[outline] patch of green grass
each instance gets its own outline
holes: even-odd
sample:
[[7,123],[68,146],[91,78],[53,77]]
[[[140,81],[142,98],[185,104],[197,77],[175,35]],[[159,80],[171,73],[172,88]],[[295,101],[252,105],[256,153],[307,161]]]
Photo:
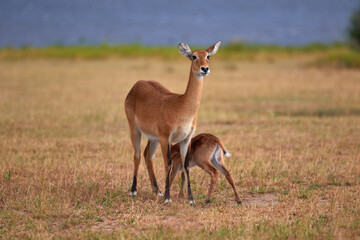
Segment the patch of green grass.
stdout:
[[12,171],[10,170],[8,171],[3,173],[4,178],[6,182],[10,182],[12,174]]
[[302,199],[307,199],[311,198],[311,195],[312,197],[314,191],[320,189],[321,187],[321,185],[319,184],[312,184],[314,185],[310,185],[306,187],[300,186],[299,191],[299,198]]
[[337,186],[341,186],[342,184],[340,180],[339,181],[338,177],[333,174],[329,174],[328,177],[328,184],[330,185]]
[[255,186],[257,187],[252,187],[250,190],[251,193],[256,193],[263,194],[268,192],[268,189],[266,187],[260,186]]
[[298,183],[296,184],[301,183],[301,181],[297,175],[296,174],[292,180],[292,183]]
[[309,190],[320,189],[322,186],[319,184],[315,184],[308,186],[308,188]]
[[17,49],[11,47],[7,47],[0,50],[0,59],[7,60],[14,60],[25,59],[42,58],[65,59],[102,59],[118,57],[158,57],[171,58],[178,57],[178,53],[176,48],[163,46],[161,47],[147,47],[136,44],[130,45],[113,45],[103,44],[98,46],[66,46],[58,45],[38,48],[32,47],[24,47]]
[[318,43],[314,43],[302,46],[290,46],[272,45],[250,44],[246,43],[242,43],[234,42],[236,43],[231,43],[223,47],[223,51],[228,52],[241,52],[252,53],[250,52],[257,53],[280,53],[284,54],[307,53],[311,53],[322,52],[337,49],[347,49],[346,45],[342,43],[326,44]]
[[[143,46],[139,44],[121,45],[110,45],[105,43],[97,46],[72,46],[56,45],[44,47],[36,47],[26,46],[19,48],[7,47],[0,49],[0,60],[13,60],[41,58],[64,59],[98,59],[115,58],[138,57],[154,57],[172,59],[181,58],[176,46]],[[348,54],[355,54],[344,44],[338,43],[327,45],[318,43],[302,46],[291,46],[265,45],[242,43],[237,42],[224,45],[217,55],[218,58],[225,59],[255,60],[256,59],[273,59],[274,57],[291,56],[298,54],[309,54],[323,52],[348,52]],[[207,47],[192,46],[192,49],[204,49]],[[353,63],[345,63],[351,67]],[[353,57],[346,57],[351,59]]]
[[313,66],[324,67],[329,67],[334,68],[332,67],[341,68],[360,68],[360,51],[358,51],[352,50],[348,48],[349,49],[345,49],[334,51],[330,51],[326,53],[326,54],[322,56],[317,58],[312,64]]

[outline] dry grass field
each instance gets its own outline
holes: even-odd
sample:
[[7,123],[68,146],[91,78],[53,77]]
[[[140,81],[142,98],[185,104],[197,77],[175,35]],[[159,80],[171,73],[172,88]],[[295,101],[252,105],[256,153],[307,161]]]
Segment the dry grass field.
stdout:
[[[18,238],[157,239],[360,239],[360,70],[309,67],[302,59],[284,58],[279,60],[237,61],[218,59],[214,55],[210,77],[205,78],[202,101],[199,112],[197,133],[208,132],[220,137],[232,156],[226,159],[244,201],[240,207],[235,204],[233,191],[222,175],[210,204],[204,203],[210,179],[201,169],[195,168],[190,171],[196,205],[190,206],[187,200],[176,196],[179,189],[179,175],[172,187],[172,204],[165,205],[162,198],[153,195],[143,159],[140,166],[137,198],[128,197],[133,175],[133,156],[123,104],[126,94],[134,83],[141,78],[157,80],[174,92],[184,93],[188,78],[190,63],[184,58],[167,61],[156,58],[127,58],[100,60],[34,60],[0,61],[0,239]],[[153,161],[160,188],[164,189],[165,173],[159,148]],[[146,142],[143,138],[142,150]]]

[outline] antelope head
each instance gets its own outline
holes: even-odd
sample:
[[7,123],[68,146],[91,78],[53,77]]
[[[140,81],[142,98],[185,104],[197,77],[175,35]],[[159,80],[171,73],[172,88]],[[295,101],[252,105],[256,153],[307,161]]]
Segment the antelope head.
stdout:
[[191,70],[194,75],[199,79],[203,79],[201,78],[209,75],[210,71],[209,65],[210,57],[216,53],[222,41],[218,41],[217,43],[211,46],[205,50],[200,50],[192,51],[188,45],[184,43],[180,43],[178,46],[180,53],[185,57],[186,57],[192,61]]

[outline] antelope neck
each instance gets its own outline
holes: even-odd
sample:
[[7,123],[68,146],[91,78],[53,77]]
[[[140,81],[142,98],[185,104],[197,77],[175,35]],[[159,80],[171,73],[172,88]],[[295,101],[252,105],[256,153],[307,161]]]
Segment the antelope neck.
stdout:
[[185,92],[181,97],[181,98],[183,102],[183,106],[187,108],[190,112],[196,113],[198,109],[201,100],[203,83],[203,78],[202,76],[199,78],[194,74],[192,70],[190,70],[190,75],[187,87]]

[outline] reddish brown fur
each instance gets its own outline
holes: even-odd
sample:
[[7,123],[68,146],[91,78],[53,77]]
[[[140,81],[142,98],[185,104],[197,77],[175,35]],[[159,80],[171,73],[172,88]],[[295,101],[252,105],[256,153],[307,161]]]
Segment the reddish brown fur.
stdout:
[[[183,166],[189,142],[196,128],[197,114],[202,94],[203,80],[203,75],[200,74],[200,67],[208,67],[209,63],[206,55],[215,54],[220,42],[203,51],[201,50],[192,52],[188,46],[184,44],[179,46],[180,52],[190,59],[192,55],[196,55],[197,59],[192,61],[188,84],[184,94],[179,94],[173,93],[168,90],[159,83],[154,81],[137,81],[128,94],[125,101],[125,110],[130,129],[130,135],[133,147],[135,152],[134,157],[134,180],[131,192],[136,192],[136,177],[140,161],[140,149],[141,133],[149,137],[148,150],[145,155],[145,159],[151,182],[154,187],[154,191],[158,192],[155,176],[153,171],[152,162],[153,154],[160,142],[164,163],[166,175],[167,173],[166,184],[165,199],[170,201],[170,193],[168,187],[169,178],[171,161],[167,158],[168,150],[172,142],[178,142],[182,148],[181,157]],[[190,186],[189,184],[188,189],[189,198],[192,199]],[[190,51],[184,52],[184,49]],[[185,172],[187,179],[188,174]]]
[[[210,202],[212,192],[215,185],[217,181],[219,171],[211,162],[211,158],[218,145],[221,149],[221,151],[218,151],[219,156],[218,157],[219,163],[223,170],[225,176],[232,187],[235,195],[235,201],[240,204],[241,200],[235,187],[235,183],[231,174],[227,169],[224,161],[223,156],[227,151],[219,138],[211,134],[204,133],[196,136],[191,140],[190,161],[190,166],[198,166],[208,173],[211,177],[210,185],[206,199],[206,203]],[[181,160],[179,150],[179,144],[172,145],[172,160],[174,161],[173,166],[170,177],[170,183],[172,183],[177,173],[181,168]],[[183,196],[183,185],[184,177],[182,174],[182,182],[180,191],[178,196]]]

